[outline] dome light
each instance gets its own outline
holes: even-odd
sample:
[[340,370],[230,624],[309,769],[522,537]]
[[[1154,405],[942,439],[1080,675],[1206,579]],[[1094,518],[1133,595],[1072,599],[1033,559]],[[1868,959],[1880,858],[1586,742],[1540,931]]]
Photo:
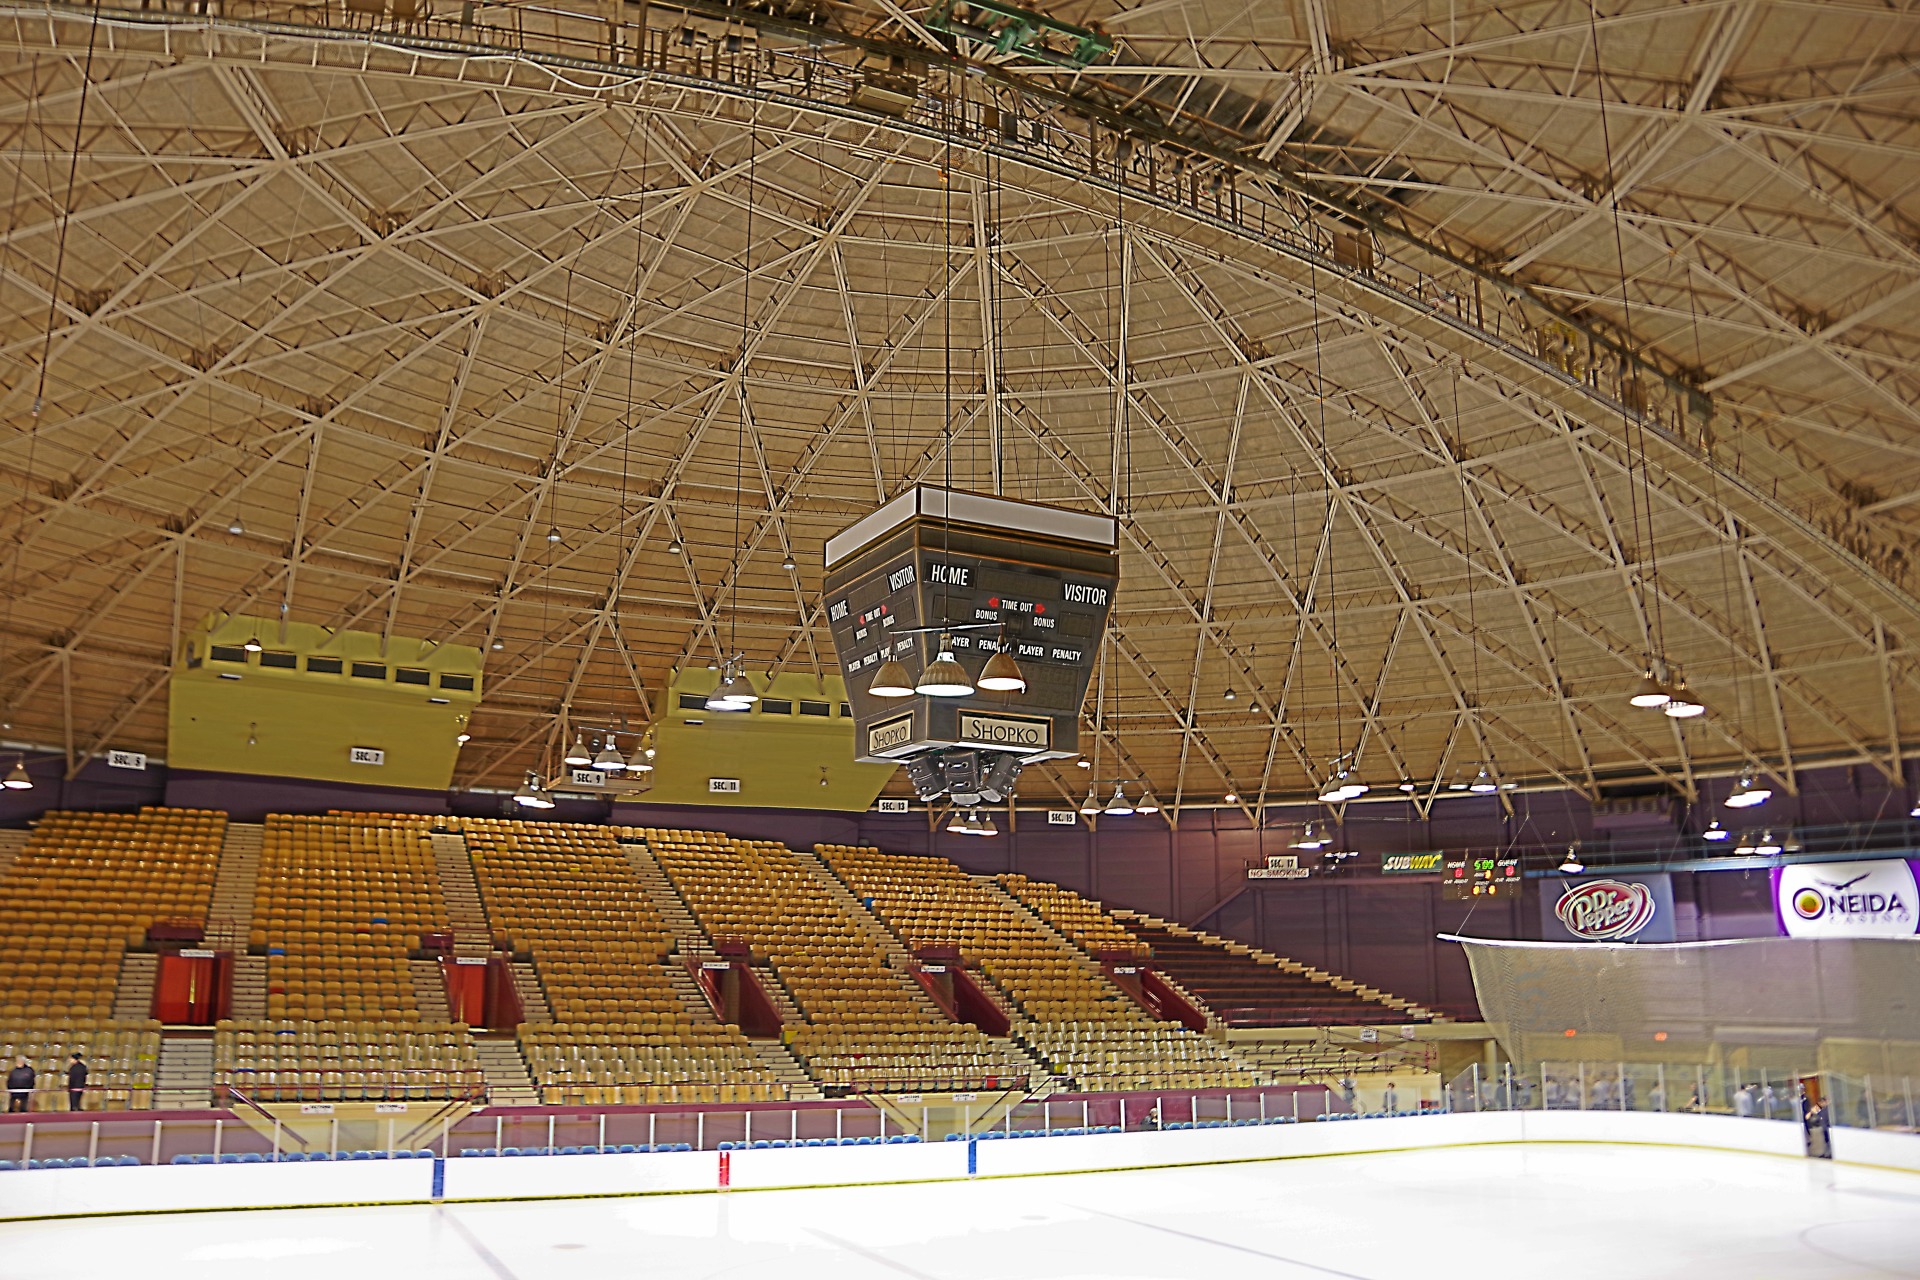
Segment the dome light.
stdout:
[[1161,809],[1158,803],[1150,789],[1144,789],[1141,800],[1135,806],[1135,813],[1144,815],[1156,813]]
[[680,555],[683,551],[683,545],[677,536],[673,536],[669,541],[666,547],[666,552],[671,555]]
[[1672,691],[1655,677],[1654,673],[1650,668],[1645,671],[1636,691],[1630,699],[1630,704],[1635,707],[1653,709],[1664,707],[1672,699]]
[[1753,852],[1756,856],[1767,857],[1776,856],[1783,852],[1783,847],[1770,830],[1763,833],[1753,847]]
[[963,697],[974,693],[974,686],[952,652],[950,636],[942,633],[935,660],[923,672],[914,690],[918,694],[935,697]]
[[1239,800],[1237,793],[1233,791],[1227,791],[1222,798],[1224,803],[1229,804],[1237,804]]
[[258,653],[262,652],[264,646],[257,636],[251,636],[242,646],[245,652],[252,653]]
[[1237,694],[1231,685],[1227,686],[1222,695],[1224,701],[1231,702],[1236,700]]
[[1763,804],[1773,796],[1773,790],[1762,782],[1758,782],[1750,775],[1743,775],[1734,789],[1724,802],[1725,807],[1736,809],[1750,808]]
[[797,564],[792,555],[788,552],[783,558],[781,565],[781,569],[791,572],[797,569]]
[[1720,823],[1718,819],[1713,819],[1702,833],[1702,839],[1711,842],[1723,842],[1730,838],[1731,833]]
[[1104,816],[1130,816],[1137,811],[1126,797],[1123,783],[1116,783],[1112,796],[1101,811]]
[[1315,823],[1310,821],[1303,828],[1299,835],[1289,843],[1289,847],[1304,850],[1320,850],[1328,844],[1328,839]]
[[471,740],[472,735],[463,729],[456,737],[456,743],[463,744]]
[[550,545],[559,543],[563,540],[563,536],[557,528],[550,528],[546,535],[546,540]]
[[593,763],[593,756],[585,745],[583,735],[577,733],[574,742],[563,757],[563,763],[573,767],[585,767]]
[[1577,856],[1575,845],[1569,845],[1566,855],[1557,868],[1562,874],[1575,875],[1582,873],[1585,869],[1584,865]]
[[16,757],[16,762],[0,784],[9,790],[32,790],[35,784],[25,767],[23,757]]
[[1665,715],[1671,718],[1680,719],[1694,718],[1703,715],[1706,710],[1705,704],[1692,696],[1683,678],[1675,684],[1668,701],[1661,708]]
[[1478,771],[1475,777],[1468,785],[1467,789],[1471,792],[1477,794],[1490,794],[1498,791],[1498,785],[1484,765]]
[[1003,649],[990,656],[984,667],[978,682],[979,687],[992,692],[1023,693],[1027,690],[1028,683],[1015,659]]
[[243,522],[237,515],[226,528],[229,534],[236,536],[244,535],[245,529]]
[[1079,812],[1084,815],[1093,815],[1101,812],[1101,806],[1091,785],[1086,797],[1079,807]]
[[637,775],[653,771],[655,767],[651,758],[655,752],[649,748],[637,749],[628,760],[626,767],[628,772]]
[[915,693],[913,681],[903,664],[894,659],[888,659],[871,680],[868,691],[872,696],[891,699],[909,697]]
[[539,810],[546,810],[554,807],[554,800],[541,789],[537,773],[528,772],[522,786],[514,793],[513,801],[521,807]]
[[613,738],[611,734],[605,741],[599,753],[594,757],[593,767],[609,773],[618,773],[624,771],[627,766],[626,761],[616,749]]

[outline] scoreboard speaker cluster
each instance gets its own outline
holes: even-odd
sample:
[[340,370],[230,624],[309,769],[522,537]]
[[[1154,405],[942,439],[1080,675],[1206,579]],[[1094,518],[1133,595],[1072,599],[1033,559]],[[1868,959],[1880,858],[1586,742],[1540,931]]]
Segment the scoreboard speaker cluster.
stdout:
[[[907,491],[828,540],[825,557],[826,608],[836,656],[854,714],[856,756],[863,761],[903,765],[922,800],[945,795],[960,804],[996,803],[1011,794],[1021,768],[1036,761],[1077,756],[1080,713],[1118,586],[1117,527],[1112,518],[930,485]],[[906,672],[908,685],[936,686],[929,669],[944,671],[943,654],[961,666],[969,693],[875,693],[876,675]],[[1003,654],[1015,661],[1025,690],[995,692],[979,684],[986,665]]]

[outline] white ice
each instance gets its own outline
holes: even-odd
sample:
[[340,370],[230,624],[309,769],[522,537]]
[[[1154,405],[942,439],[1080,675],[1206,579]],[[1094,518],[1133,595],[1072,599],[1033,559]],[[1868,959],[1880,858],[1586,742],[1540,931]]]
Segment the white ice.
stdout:
[[1920,1277],[1920,1176],[1778,1157],[1668,1148],[1536,1145],[1463,1148],[1144,1171],[922,1185],[547,1202],[214,1213],[0,1226],[0,1278],[31,1280],[125,1274],[148,1280],[377,1280],[596,1280],[601,1277],[779,1277],[783,1280],[1125,1280],[1344,1277],[1496,1280],[1520,1276],[1780,1280],[1820,1277]]

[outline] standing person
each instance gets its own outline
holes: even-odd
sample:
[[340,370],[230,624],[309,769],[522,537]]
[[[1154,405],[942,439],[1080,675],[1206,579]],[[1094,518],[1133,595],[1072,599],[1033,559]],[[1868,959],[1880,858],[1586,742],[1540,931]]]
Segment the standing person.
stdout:
[[70,1111],[79,1111],[83,1109],[84,1094],[88,1078],[88,1067],[81,1053],[76,1051],[71,1054],[70,1064],[67,1071],[67,1086],[69,1095]]
[[1345,1077],[1339,1080],[1340,1093],[1349,1111],[1353,1110],[1356,1094],[1356,1088],[1355,1081],[1350,1077]]
[[1390,1115],[1397,1114],[1399,1110],[1397,1092],[1394,1081],[1389,1080],[1386,1085],[1382,1100],[1382,1111]]
[[1650,1109],[1655,1112],[1664,1112],[1666,1108],[1666,1095],[1663,1083],[1656,1081],[1649,1095]]
[[36,1082],[36,1074],[25,1057],[19,1057],[15,1066],[8,1072],[7,1083],[10,1097],[8,1113],[19,1113],[28,1111],[29,1098]]
[[1754,1111],[1754,1100],[1751,1086],[1743,1085],[1735,1094],[1733,1099],[1736,1116],[1743,1118],[1752,1118]]

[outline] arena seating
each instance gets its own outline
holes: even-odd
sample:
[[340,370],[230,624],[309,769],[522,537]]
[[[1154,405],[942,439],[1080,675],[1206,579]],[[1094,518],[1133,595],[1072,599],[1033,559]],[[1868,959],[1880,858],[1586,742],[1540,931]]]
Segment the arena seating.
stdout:
[[779,1096],[774,1082],[737,1028],[701,1024],[673,992],[666,966],[673,940],[610,829],[557,823],[472,818],[459,820],[498,947],[531,955],[556,1021],[542,1025],[522,1024],[519,1041],[537,1085],[551,1092],[549,1101],[591,1089],[655,1101],[747,1101]]
[[778,842],[738,840],[714,833],[646,828],[631,831],[645,841],[711,938],[741,938],[756,958],[764,958],[802,1016],[802,1025],[789,1028],[788,1043],[820,1083],[880,1091],[971,1087],[1026,1077],[1028,1064],[969,1025],[953,1024],[914,991],[912,977],[889,966],[884,945],[831,896],[812,868]]
[[267,955],[267,1010],[269,1017],[353,1023],[413,1023],[421,1020],[407,968],[407,952],[418,947],[422,933],[443,931],[449,927],[426,834],[434,820],[410,815],[333,813],[310,817],[270,816],[266,822],[255,894],[252,939]]
[[1028,1021],[1015,1032],[1059,1072],[1087,1090],[1250,1086],[1261,1079],[1215,1041],[1155,1019],[1103,975],[1085,955],[1060,944],[988,886],[969,877],[952,863],[933,857],[889,855],[872,848],[822,844],[818,852],[857,895],[873,900],[875,910],[909,947],[953,946],[991,982]]
[[67,1111],[66,1071],[72,1052],[82,1052],[89,1066],[89,1084],[83,1107],[89,1110],[143,1108],[150,1106],[160,1042],[160,1024],[156,1021],[136,1022],[55,1018],[12,1022],[0,1028],[0,1070],[11,1067],[22,1056],[37,1070],[36,1087],[28,1105],[33,1112]]
[[1098,903],[1053,883],[1031,879],[1023,875],[1010,873],[995,877],[1009,894],[1030,908],[1056,930],[1090,954],[1097,955],[1103,952],[1123,952],[1142,957],[1148,955],[1149,947],[1110,914]]
[[485,1083],[464,1024],[280,1020],[229,1020],[216,1023],[213,1058],[215,1087],[231,1085],[255,1102],[375,1099],[390,1100],[468,1097]]
[[1155,967],[1197,998],[1222,1022],[1235,1027],[1321,1026],[1430,1021],[1435,1014],[1417,1005],[1278,957],[1264,957],[1251,948],[1143,915],[1121,912],[1121,922],[1152,950]]
[[226,822],[224,814],[200,810],[145,808],[134,814],[99,814],[57,811],[44,814],[10,870],[0,904],[0,934],[9,940],[0,954],[0,1034],[32,1021],[58,1017],[99,1025],[109,1019],[124,950],[145,943],[147,928],[164,921],[204,927]]

